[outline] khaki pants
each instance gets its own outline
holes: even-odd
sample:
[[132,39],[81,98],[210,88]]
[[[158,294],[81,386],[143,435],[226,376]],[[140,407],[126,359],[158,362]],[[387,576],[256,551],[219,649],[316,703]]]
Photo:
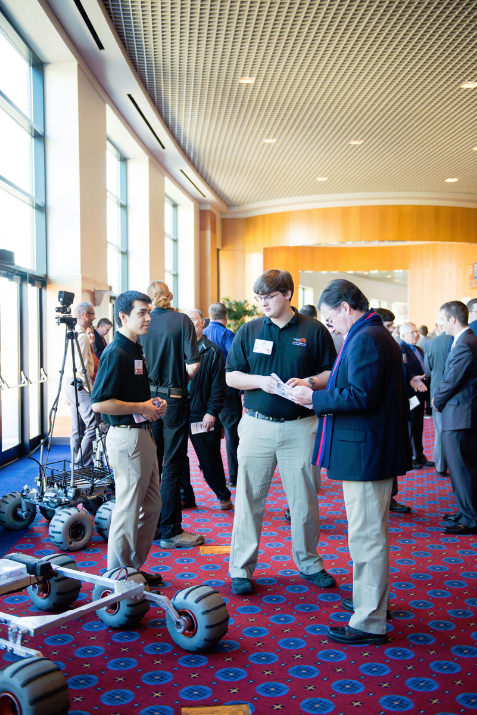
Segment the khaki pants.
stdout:
[[311,574],[323,570],[323,561],[316,551],[319,539],[319,518],[317,494],[319,487],[318,471],[310,464],[318,421],[314,415],[307,418],[283,422],[272,422],[243,415],[238,430],[240,440],[238,450],[238,475],[229,569],[231,577],[251,578],[256,566],[266,499],[274,472],[277,465],[290,508],[291,518],[292,554],[295,564],[302,573]]
[[110,427],[106,439],[109,461],[114,472],[116,504],[112,516],[108,542],[108,552],[107,563],[108,569],[124,566],[129,566],[139,569],[143,566],[153,541],[161,507],[161,501],[159,485],[159,474],[155,444],[149,430],[142,429]]
[[384,634],[386,630],[386,614],[389,596],[389,547],[388,518],[393,479],[363,482],[355,481],[343,481],[343,492],[348,522],[348,543],[353,565],[353,598],[354,612],[348,624],[352,627],[369,633]]

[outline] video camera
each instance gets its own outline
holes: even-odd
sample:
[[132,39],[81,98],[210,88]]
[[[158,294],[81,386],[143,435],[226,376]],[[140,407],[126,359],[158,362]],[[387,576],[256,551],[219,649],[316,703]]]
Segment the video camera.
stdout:
[[71,330],[75,328],[77,321],[75,317],[71,316],[71,306],[74,300],[74,293],[63,291],[59,291],[58,296],[58,302],[61,304],[55,308],[55,312],[62,314],[56,317],[56,321],[57,325],[64,324],[68,326]]

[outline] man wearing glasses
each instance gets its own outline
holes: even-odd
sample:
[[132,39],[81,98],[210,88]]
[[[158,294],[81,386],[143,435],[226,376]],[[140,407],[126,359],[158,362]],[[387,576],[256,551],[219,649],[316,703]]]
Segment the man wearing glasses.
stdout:
[[229,567],[234,594],[253,593],[252,575],[256,567],[266,499],[272,478],[277,465],[290,508],[291,517],[292,555],[302,578],[324,588],[336,586],[335,579],[324,570],[323,560],[317,552],[319,537],[319,518],[317,494],[319,487],[317,475],[311,463],[317,420],[311,411],[278,394],[275,375],[290,386],[305,385],[317,389],[324,387],[336,356],[336,352],[329,332],[320,322],[299,314],[291,305],[294,286],[290,272],[271,269],[262,274],[254,284],[254,292],[265,316],[244,324],[238,331],[227,358],[227,385],[243,391],[245,412],[239,425],[238,474],[234,522]]

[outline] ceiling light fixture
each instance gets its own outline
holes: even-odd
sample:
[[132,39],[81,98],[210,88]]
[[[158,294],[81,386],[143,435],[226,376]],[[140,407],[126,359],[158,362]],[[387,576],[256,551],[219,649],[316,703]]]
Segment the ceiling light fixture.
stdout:
[[447,178],[446,177],[445,182],[450,183],[454,183],[458,181],[458,178]]
[[321,176],[316,178],[317,181],[327,181],[328,179],[328,177],[325,177]]
[[468,81],[460,85],[460,88],[467,89],[473,89],[477,87],[477,82],[475,81]]
[[351,145],[359,145],[363,144],[363,140],[352,140],[348,143]]
[[264,143],[267,143],[271,144],[276,142],[276,139],[274,138],[265,138],[264,141]]
[[472,148],[473,151],[477,151],[477,146],[475,146],[473,147]]
[[239,83],[242,84],[253,84],[255,81],[255,77],[250,77],[244,76],[239,79]]

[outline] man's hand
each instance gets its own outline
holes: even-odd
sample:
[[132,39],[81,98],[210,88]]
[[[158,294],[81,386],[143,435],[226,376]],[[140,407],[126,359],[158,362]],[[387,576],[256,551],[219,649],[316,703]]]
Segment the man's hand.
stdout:
[[310,387],[302,386],[298,386],[291,391],[290,396],[293,401],[298,404],[303,405],[308,405],[312,404],[312,400],[313,392]]
[[294,377],[289,379],[286,383],[286,385],[293,388],[298,387],[305,387],[309,388],[310,386],[308,380],[306,379],[296,378]]
[[261,376],[260,381],[260,388],[264,391],[270,394],[276,394],[276,383],[275,379],[270,376]]
[[207,412],[204,416],[202,421],[206,432],[208,432],[214,429],[215,421],[216,421],[216,417],[208,413]]
[[434,402],[434,398],[432,398],[431,402],[431,406],[436,412],[440,412],[436,406],[435,406]]
[[413,389],[418,392],[427,392],[428,388],[424,382],[426,375],[424,374],[415,376],[410,380],[410,384]]
[[142,403],[140,413],[147,419],[154,422],[161,418],[166,412],[167,408],[167,403],[166,401],[156,397]]

